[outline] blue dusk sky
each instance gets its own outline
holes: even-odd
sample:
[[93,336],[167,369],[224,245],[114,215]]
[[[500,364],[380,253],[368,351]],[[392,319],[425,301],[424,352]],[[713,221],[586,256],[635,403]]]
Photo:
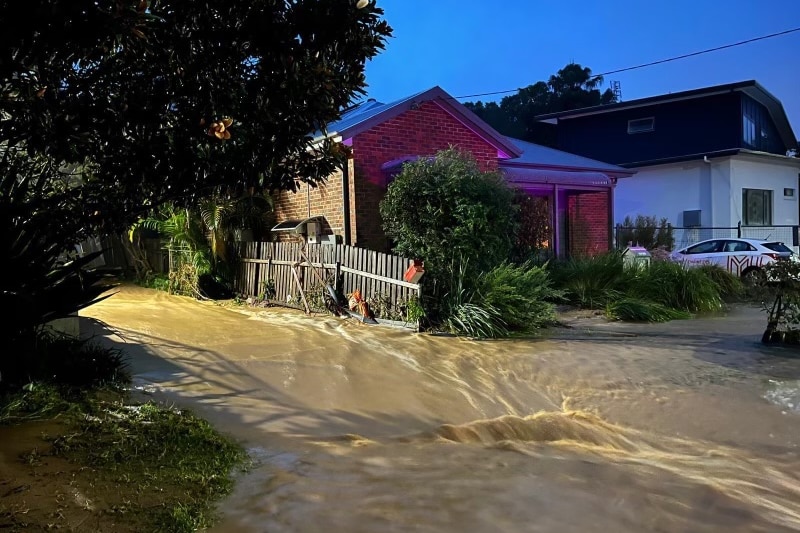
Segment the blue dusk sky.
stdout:
[[[794,0],[672,0],[664,2],[644,2],[640,0],[575,0],[567,2],[532,0],[375,0],[394,32],[384,51],[367,64],[368,96],[386,103],[438,85],[451,95],[458,96],[513,89],[545,80],[572,61],[590,68],[596,74],[677,56],[800,27],[800,1]],[[668,63],[605,76],[605,89],[611,80],[620,81],[622,101],[753,79],[782,101],[796,136],[800,136],[800,32],[793,33]],[[498,101],[504,94],[465,99],[469,100]]]

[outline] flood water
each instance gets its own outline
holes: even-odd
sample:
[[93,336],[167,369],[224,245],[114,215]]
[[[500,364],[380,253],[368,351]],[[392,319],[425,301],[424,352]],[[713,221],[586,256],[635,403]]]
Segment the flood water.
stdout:
[[212,532],[384,532],[388,531],[459,532],[641,532],[794,531],[800,529],[800,381],[800,349],[763,347],[759,342],[765,319],[758,309],[736,308],[726,316],[656,325],[609,324],[599,319],[581,319],[538,340],[472,341],[372,326],[334,317],[307,317],[297,311],[229,308],[133,287],[124,287],[118,294],[81,312],[83,327],[128,352],[138,391],[191,409],[246,445],[257,466],[241,477],[233,494],[220,503],[222,519]]

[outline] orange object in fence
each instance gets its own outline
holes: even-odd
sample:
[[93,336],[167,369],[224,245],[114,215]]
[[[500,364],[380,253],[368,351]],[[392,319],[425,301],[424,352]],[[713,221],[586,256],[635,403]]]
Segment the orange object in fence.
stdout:
[[419,260],[412,260],[409,266],[404,275],[405,280],[410,283],[417,283],[424,274],[424,263]]

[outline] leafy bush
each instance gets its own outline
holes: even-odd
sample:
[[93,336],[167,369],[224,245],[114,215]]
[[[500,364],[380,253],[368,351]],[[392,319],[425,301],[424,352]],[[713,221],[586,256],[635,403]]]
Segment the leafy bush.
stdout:
[[454,261],[459,258],[468,258],[471,275],[488,270],[506,260],[511,249],[514,226],[514,208],[512,204],[512,192],[498,172],[482,171],[472,155],[451,148],[437,153],[435,157],[406,163],[402,171],[389,186],[380,208],[384,231],[395,242],[394,251],[400,255],[424,261],[426,270],[425,283],[438,297],[449,284]]
[[0,375],[4,378],[18,359],[36,346],[38,338],[47,322],[75,314],[79,310],[104,298],[103,293],[113,286],[107,279],[85,268],[99,253],[73,259],[67,258],[68,252],[74,251],[73,245],[86,235],[86,229],[75,225],[69,213],[86,208],[70,192],[52,161],[29,158],[23,149],[7,148],[0,152],[0,243],[3,255],[0,279],[0,307],[8,311],[0,323],[0,336],[5,344],[0,359]]
[[776,261],[767,265],[764,269],[764,274],[756,287],[761,297],[761,305],[767,316],[767,326],[762,341],[767,342],[772,342],[771,335],[775,333],[791,332],[792,337],[796,336],[796,332],[800,327],[800,263],[793,261]]
[[35,346],[15,347],[4,367],[0,387],[5,390],[12,390],[33,381],[52,384],[60,387],[75,388],[106,386],[117,386],[127,383],[130,379],[126,359],[119,350],[103,347],[97,343],[47,331],[38,334]]

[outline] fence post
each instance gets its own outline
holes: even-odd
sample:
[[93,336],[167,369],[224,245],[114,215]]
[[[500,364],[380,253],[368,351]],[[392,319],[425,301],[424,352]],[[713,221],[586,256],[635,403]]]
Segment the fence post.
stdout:
[[737,226],[737,238],[741,238],[742,236],[742,225],[741,221],[738,221]]

